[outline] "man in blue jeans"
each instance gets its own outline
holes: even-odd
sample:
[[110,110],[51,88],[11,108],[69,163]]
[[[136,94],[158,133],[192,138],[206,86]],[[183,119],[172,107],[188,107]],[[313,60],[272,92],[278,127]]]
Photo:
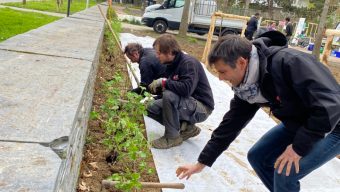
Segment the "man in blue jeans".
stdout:
[[211,166],[217,158],[230,144],[253,117],[261,106],[269,106],[273,115],[280,119],[281,123],[270,130],[251,148],[248,154],[248,160],[264,184],[270,191],[281,192],[293,192],[301,190],[299,180],[335,157],[340,153],[340,87],[328,69],[311,55],[293,49],[287,48],[287,40],[281,32],[271,31],[263,34],[251,43],[243,38],[233,35],[227,36],[218,41],[210,53],[209,58],[209,63],[214,66],[218,73],[220,79],[229,81],[235,94],[230,104],[230,109],[225,115],[218,128],[213,132],[212,136],[201,153],[196,164],[181,166],[175,171],[180,178],[189,178],[192,174],[200,172],[206,166]]

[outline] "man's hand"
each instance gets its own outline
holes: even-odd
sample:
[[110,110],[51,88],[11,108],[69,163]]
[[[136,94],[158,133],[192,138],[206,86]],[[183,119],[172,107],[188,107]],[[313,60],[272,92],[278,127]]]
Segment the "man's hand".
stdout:
[[159,93],[160,90],[164,90],[165,88],[165,84],[166,78],[158,78],[160,79],[153,80],[153,81],[148,87],[150,91],[152,94],[156,94]]
[[186,179],[188,180],[191,176],[193,174],[201,172],[206,165],[199,163],[194,164],[181,166],[177,168],[176,173],[177,177],[179,177],[179,179],[187,178]]
[[299,160],[302,158],[293,150],[292,145],[287,146],[286,150],[282,153],[276,161],[274,165],[275,170],[277,167],[278,169],[278,174],[281,174],[283,169],[287,163],[286,172],[286,176],[289,176],[293,162],[294,164],[296,173],[299,173]]

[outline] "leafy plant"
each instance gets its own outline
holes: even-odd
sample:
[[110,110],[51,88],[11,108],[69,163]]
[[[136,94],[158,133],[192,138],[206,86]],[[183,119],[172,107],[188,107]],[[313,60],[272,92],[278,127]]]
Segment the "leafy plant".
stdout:
[[[90,117],[100,120],[105,131],[105,136],[102,142],[110,151],[114,150],[118,155],[116,159],[123,170],[108,177],[112,180],[119,181],[115,188],[125,191],[130,191],[138,189],[141,187],[140,180],[142,174],[153,174],[154,170],[148,166],[147,160],[150,159],[151,155],[148,143],[144,135],[143,114],[146,114],[146,108],[144,104],[140,102],[143,98],[142,96],[126,91],[128,84],[128,75],[122,75],[123,69],[117,69],[117,70],[113,77],[102,84],[102,92],[105,96],[105,101],[97,111],[92,111]],[[108,48],[111,55],[120,53],[119,49],[111,33],[107,30],[104,37],[109,41]],[[120,29],[120,22],[115,18],[111,19],[112,27],[117,34]]]

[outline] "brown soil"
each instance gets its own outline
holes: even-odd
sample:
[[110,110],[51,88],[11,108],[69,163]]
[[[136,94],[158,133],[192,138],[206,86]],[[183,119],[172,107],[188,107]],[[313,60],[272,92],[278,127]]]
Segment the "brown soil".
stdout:
[[[77,191],[80,192],[101,192],[101,181],[105,179],[114,173],[120,172],[122,166],[118,163],[109,164],[105,159],[111,154],[107,147],[102,144],[105,134],[101,122],[98,120],[89,120],[88,125],[88,132],[84,149],[84,154],[80,172]],[[123,85],[121,85],[122,91],[126,91],[126,89],[131,87],[127,73],[126,61],[121,52],[115,54],[109,53],[107,46],[108,45],[106,39],[104,38],[98,71],[95,84],[95,90],[92,107],[92,110],[98,109],[105,101],[105,96],[101,90],[104,82],[111,80],[115,73],[115,72],[119,72],[124,75]],[[142,175],[142,181],[159,182],[158,176],[156,174],[152,175]],[[151,167],[155,168],[152,158],[147,162]],[[156,192],[161,190],[139,190],[142,191],[149,191]],[[111,191],[117,191],[116,189]]]

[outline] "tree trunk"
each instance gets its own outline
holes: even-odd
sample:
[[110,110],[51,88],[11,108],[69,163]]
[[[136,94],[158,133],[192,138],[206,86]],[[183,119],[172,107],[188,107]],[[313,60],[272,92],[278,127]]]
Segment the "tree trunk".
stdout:
[[272,21],[273,19],[273,0],[268,0],[268,6],[269,16]]
[[228,1],[230,0],[218,0],[216,1],[218,9],[218,10],[223,12],[226,13],[227,13]]
[[250,0],[245,0],[245,7],[244,12],[244,16],[248,16],[249,8],[249,6]]
[[185,37],[188,29],[188,22],[189,12],[190,0],[185,0],[185,4],[183,10],[183,12],[180,25],[179,32],[179,36]]
[[229,0],[224,0],[224,3],[222,3],[223,7],[222,5],[223,11],[223,12],[227,13],[228,5]]
[[319,62],[320,58],[320,49],[322,41],[323,35],[323,29],[325,25],[327,17],[328,10],[329,8],[330,0],[325,0],[324,6],[321,15],[318,27],[316,38],[314,44],[313,54]]
[[26,0],[23,0],[23,5],[26,5]]

